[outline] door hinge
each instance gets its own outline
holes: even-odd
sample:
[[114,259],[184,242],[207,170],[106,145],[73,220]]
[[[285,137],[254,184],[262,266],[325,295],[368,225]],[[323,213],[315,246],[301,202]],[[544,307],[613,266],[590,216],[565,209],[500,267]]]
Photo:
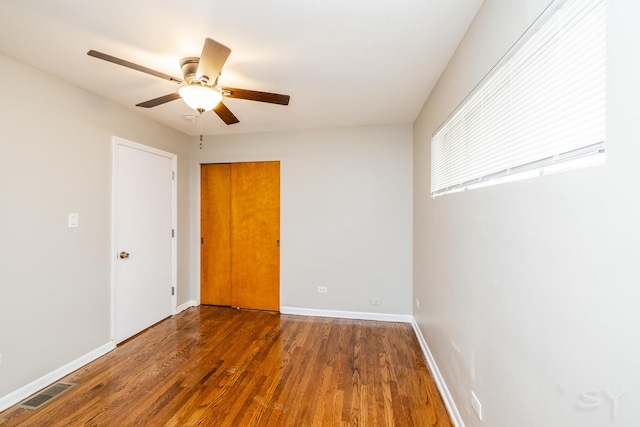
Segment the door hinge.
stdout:
[[172,180],[175,180],[175,171],[172,171]]
[[174,238],[175,236],[175,229],[172,229],[171,233],[171,237]]
[[201,244],[204,244],[204,239],[205,238],[201,237]]
[[171,290],[171,295],[174,296],[175,294],[175,287],[172,287]]

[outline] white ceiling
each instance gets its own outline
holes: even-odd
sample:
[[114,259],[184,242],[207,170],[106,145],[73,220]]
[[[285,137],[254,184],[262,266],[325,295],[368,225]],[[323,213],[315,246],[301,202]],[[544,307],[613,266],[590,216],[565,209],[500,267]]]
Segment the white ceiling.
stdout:
[[94,49],[181,78],[180,58],[200,55],[205,38],[210,37],[233,49],[221,75],[220,84],[233,87],[291,95],[290,106],[283,106],[229,98],[224,102],[241,122],[227,127],[212,111],[202,116],[204,134],[215,134],[366,125],[412,123],[480,6],[483,0],[191,0],[187,2],[159,0],[14,0],[2,2],[0,18],[0,53],[76,85],[189,135],[200,134],[200,123],[185,120],[185,114],[194,114],[181,99],[150,109],[135,107],[137,103],[177,91],[175,83],[87,56],[86,51]]

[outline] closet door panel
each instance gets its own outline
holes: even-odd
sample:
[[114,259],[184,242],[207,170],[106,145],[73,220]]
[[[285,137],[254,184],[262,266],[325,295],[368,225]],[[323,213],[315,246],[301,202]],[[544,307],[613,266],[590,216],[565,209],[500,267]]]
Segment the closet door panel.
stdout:
[[201,304],[206,304],[226,306],[231,306],[231,164],[207,164],[201,166]]
[[231,267],[232,297],[231,306],[236,307],[278,311],[280,307],[280,249],[279,245],[280,233],[280,162],[256,162],[254,163],[235,163],[231,165]]

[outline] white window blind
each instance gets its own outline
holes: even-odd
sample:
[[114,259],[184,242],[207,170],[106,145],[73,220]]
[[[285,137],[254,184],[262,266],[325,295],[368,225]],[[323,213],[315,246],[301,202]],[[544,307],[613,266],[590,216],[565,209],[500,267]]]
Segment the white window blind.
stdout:
[[568,0],[560,7],[553,4],[432,136],[432,197],[447,193],[509,180],[539,175],[548,170],[603,162],[605,153],[606,95],[606,0]]

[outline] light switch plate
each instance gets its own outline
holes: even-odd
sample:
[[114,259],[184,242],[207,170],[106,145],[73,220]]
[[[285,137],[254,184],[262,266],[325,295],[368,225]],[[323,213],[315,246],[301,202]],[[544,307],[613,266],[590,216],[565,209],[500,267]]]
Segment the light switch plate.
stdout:
[[79,217],[78,213],[69,213],[68,218],[68,227],[71,228],[76,228],[78,227]]

